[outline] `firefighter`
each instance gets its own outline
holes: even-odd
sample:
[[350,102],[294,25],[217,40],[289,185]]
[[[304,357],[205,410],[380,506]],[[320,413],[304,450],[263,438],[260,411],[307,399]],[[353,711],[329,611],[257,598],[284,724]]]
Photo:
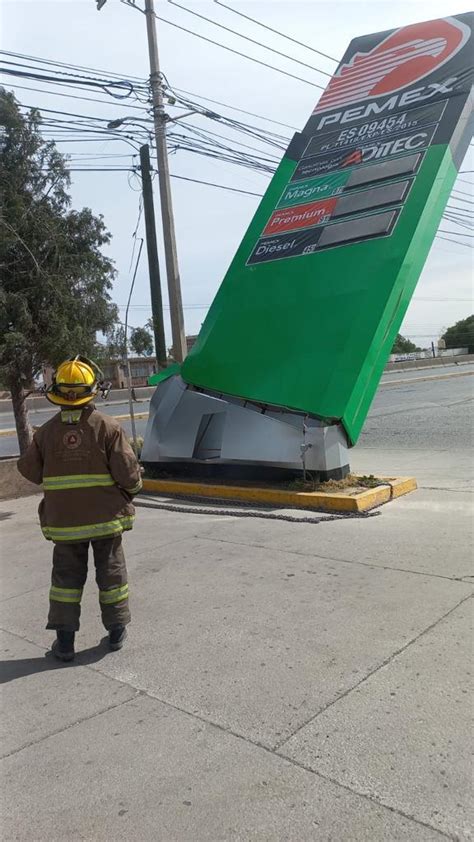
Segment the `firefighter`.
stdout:
[[116,420],[96,410],[93,401],[102,385],[99,380],[103,375],[93,362],[81,355],[64,361],[58,368],[46,393],[47,399],[61,410],[34,433],[32,444],[18,462],[19,472],[32,483],[43,484],[44,497],[39,508],[40,523],[45,538],[54,543],[52,578],[47,629],[55,630],[57,636],[52,647],[53,654],[62,661],[73,661],[75,632],[79,629],[82,594],[87,575],[88,551],[91,544],[94,558],[102,621],[109,634],[109,648],[116,651],[122,647],[130,617],[126,563],[122,547],[122,532],[132,529],[134,518],[133,497],[142,487],[140,466],[124,432]]

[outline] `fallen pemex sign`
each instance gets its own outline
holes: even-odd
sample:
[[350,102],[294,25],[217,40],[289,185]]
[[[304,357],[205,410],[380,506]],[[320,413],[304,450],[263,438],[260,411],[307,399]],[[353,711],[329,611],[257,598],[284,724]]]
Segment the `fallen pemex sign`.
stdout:
[[153,401],[143,454],[144,461],[175,463],[175,467],[213,465],[224,469],[237,465],[255,474],[267,469],[294,471],[304,466],[327,476],[339,476],[348,471],[348,449],[357,441],[390,351],[430,249],[472,134],[472,14],[468,13],[358,38],[352,41],[302,132],[294,135],[229,268],[190,356],[171,379],[164,374]]

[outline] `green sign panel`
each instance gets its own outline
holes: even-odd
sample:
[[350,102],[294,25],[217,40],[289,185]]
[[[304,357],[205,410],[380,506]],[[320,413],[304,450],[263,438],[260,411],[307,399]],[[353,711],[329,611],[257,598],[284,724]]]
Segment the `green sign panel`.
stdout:
[[287,408],[343,423],[350,443],[357,441],[391,349],[437,231],[471,135],[472,108],[468,97],[472,72],[472,14],[464,14],[354,39],[303,131],[293,138],[241,243],[181,373],[186,382],[211,391],[247,399],[260,405]]

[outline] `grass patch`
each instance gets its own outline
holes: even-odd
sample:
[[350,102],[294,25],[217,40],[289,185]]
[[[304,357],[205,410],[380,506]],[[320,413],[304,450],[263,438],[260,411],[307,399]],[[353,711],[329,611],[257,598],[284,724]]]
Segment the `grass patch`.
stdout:
[[311,492],[315,491],[324,492],[335,492],[337,493],[350,491],[354,493],[386,484],[386,481],[380,479],[372,475],[359,476],[351,473],[341,480],[333,480],[321,481],[312,478],[308,479],[296,479],[285,487],[293,490]]
[[129,438],[129,442],[137,457],[137,459],[140,459],[141,455],[141,453],[144,441],[144,438],[142,437],[137,436],[136,443],[136,447],[135,449],[135,444],[132,437]]

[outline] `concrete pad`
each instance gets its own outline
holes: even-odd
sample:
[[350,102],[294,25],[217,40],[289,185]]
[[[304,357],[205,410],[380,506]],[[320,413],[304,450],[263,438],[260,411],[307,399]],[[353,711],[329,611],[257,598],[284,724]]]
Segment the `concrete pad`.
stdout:
[[0,504],[0,568],[1,588],[0,601],[40,588],[49,587],[51,566],[52,546],[45,541],[40,532],[37,510],[41,496],[10,500]]
[[331,840],[402,842],[431,842],[441,837],[434,831],[370,802],[235,737],[144,697],[88,720],[45,741],[41,751],[28,748],[4,762],[4,814],[2,828],[5,839],[20,839],[24,842],[61,842],[78,839],[99,842],[139,840],[143,842],[214,842],[221,840],[272,842]]
[[395,501],[382,509],[379,516],[366,519],[351,519],[322,523],[317,526],[260,520],[252,518],[239,520],[232,523],[211,523],[200,530],[199,535],[242,544],[248,547],[261,546],[275,549],[277,553],[291,552],[349,562],[370,564],[375,567],[385,567],[453,578],[461,578],[473,574],[472,551],[474,538],[473,495],[459,492],[450,496],[434,491],[419,491],[415,494]]
[[281,748],[283,754],[383,803],[436,827],[453,839],[470,839],[473,825],[472,774],[470,747],[472,740],[471,722],[472,688],[471,667],[472,641],[472,613],[466,602],[361,686],[320,715]]
[[450,491],[473,491],[474,459],[469,450],[454,450],[449,446],[442,450],[423,450],[407,448],[405,442],[394,448],[379,448],[370,444],[371,432],[367,431],[365,440],[363,432],[360,442],[351,453],[350,462],[352,472],[359,474],[387,475],[391,472],[394,476],[406,474],[416,475],[419,490],[424,488]]
[[[306,720],[349,689],[471,592],[468,584],[354,565],[346,565],[269,550],[196,539],[166,547],[167,559],[139,556],[146,568],[131,578],[131,603],[133,619],[129,641],[119,657],[104,659],[96,669],[270,747],[279,744]],[[3,603],[4,625],[18,634],[47,645],[52,635],[43,628],[47,606],[44,594],[37,592]],[[101,634],[95,585],[91,581],[83,607],[83,623],[77,646],[94,646]]]
[[[33,744],[56,732],[72,725],[78,721],[98,713],[132,698],[137,694],[134,690],[75,663],[65,666],[36,646],[4,632],[0,632],[0,680],[2,684],[2,712],[1,735],[2,756],[18,751],[24,747]],[[107,648],[101,647],[89,653],[89,659],[96,661],[107,656]]]
[[[53,544],[43,538],[40,528],[37,510],[41,496],[33,497],[0,502],[0,523],[1,601],[38,589],[47,590],[50,585]],[[182,520],[177,529],[176,515],[167,512],[153,511],[137,508],[135,531],[124,536],[124,545],[130,574],[133,575],[140,563],[140,557],[147,554],[165,559],[163,553],[154,552],[169,545],[194,535],[198,526],[203,526],[213,522],[214,517],[190,516]],[[93,579],[93,563],[91,559],[90,564],[90,578]]]
[[222,521],[218,514],[214,515],[188,514],[184,517],[177,518],[176,514],[165,510],[147,509],[139,504],[138,499],[136,509],[136,523],[133,531],[124,536],[124,543],[126,547],[127,560],[139,555],[144,555],[157,550],[161,550],[170,545],[194,536],[196,531],[210,523]]

